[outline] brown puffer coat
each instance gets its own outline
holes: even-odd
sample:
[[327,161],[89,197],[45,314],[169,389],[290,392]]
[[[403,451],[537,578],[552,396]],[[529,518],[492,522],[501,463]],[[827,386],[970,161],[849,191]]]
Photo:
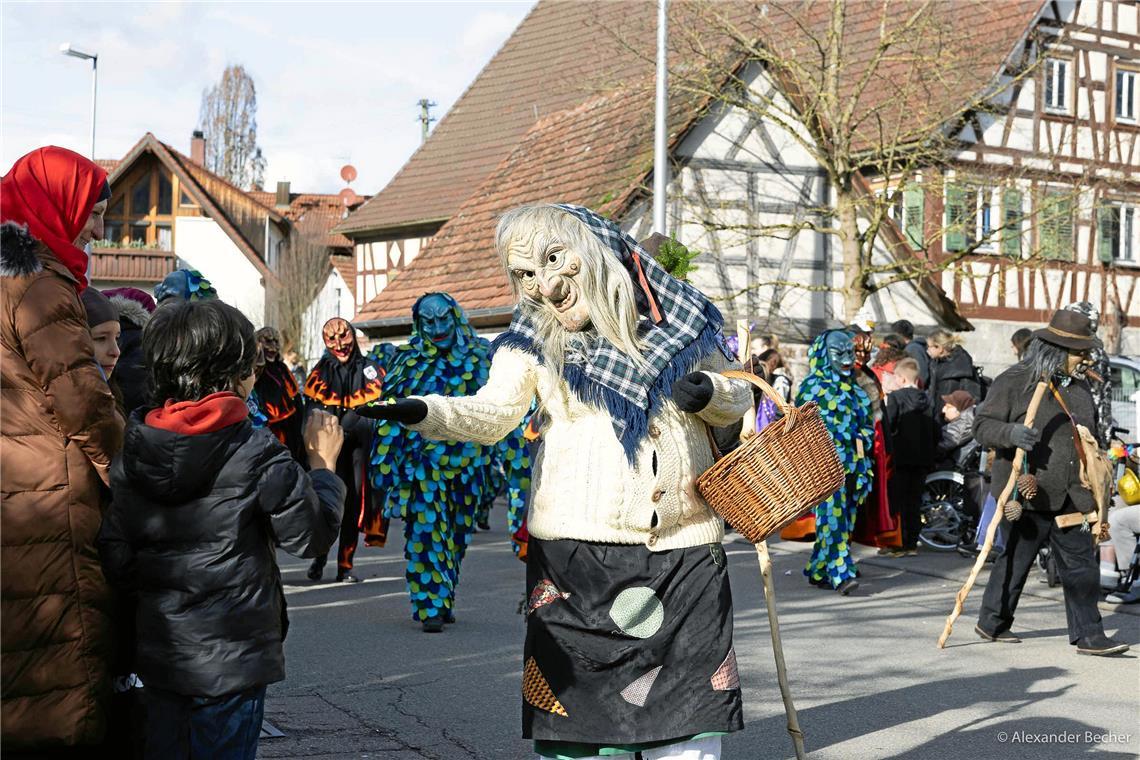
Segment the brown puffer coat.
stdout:
[[104,697],[109,693],[106,664],[110,648],[110,597],[94,543],[101,523],[100,492],[108,477],[111,458],[121,445],[123,424],[93,355],[93,345],[71,273],[21,227],[8,222],[0,232],[0,460],[0,677],[2,688],[0,715],[3,749],[98,743],[104,733]]

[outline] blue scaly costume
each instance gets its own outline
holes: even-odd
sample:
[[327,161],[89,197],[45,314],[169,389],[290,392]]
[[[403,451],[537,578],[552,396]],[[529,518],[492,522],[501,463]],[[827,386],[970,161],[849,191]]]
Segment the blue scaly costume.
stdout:
[[[512,536],[522,527],[530,478],[530,460],[524,437],[525,422],[512,434],[492,447],[465,442],[429,440],[393,421],[379,421],[377,426],[372,461],[372,481],[387,517],[400,517],[405,523],[406,576],[415,620],[422,622],[434,616],[451,621],[460,564],[474,532],[476,511],[486,508],[505,489],[508,499],[508,524]],[[383,394],[387,398],[427,395],[464,396],[473,394],[487,382],[490,365],[490,344],[473,331],[461,306],[448,294],[438,293],[422,296],[413,307],[413,332],[410,340],[383,359],[387,369]],[[451,348],[442,350],[423,333],[419,317],[420,307],[429,296],[441,297],[450,304],[456,332]]]
[[[800,386],[796,399],[797,407],[812,401],[817,402],[824,422],[835,443],[846,475],[843,487],[827,500],[814,508],[816,524],[816,539],[812,554],[804,573],[814,585],[829,585],[834,589],[857,574],[855,562],[850,553],[850,537],[853,532],[858,505],[866,499],[871,490],[872,476],[873,425],[868,397],[853,378],[844,378],[833,368],[827,347],[827,337],[832,331],[825,331],[814,340],[809,351],[809,373]],[[859,454],[857,440],[862,440],[863,456]]]

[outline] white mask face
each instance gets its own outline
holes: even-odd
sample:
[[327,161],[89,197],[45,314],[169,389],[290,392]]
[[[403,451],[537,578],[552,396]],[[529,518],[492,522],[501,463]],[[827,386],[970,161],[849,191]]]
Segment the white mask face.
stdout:
[[542,251],[534,251],[524,244],[510,247],[507,259],[509,271],[520,287],[525,296],[550,310],[567,331],[576,332],[585,329],[590,324],[588,306],[582,295],[581,284],[577,278],[581,271],[582,261],[579,255],[555,240]]

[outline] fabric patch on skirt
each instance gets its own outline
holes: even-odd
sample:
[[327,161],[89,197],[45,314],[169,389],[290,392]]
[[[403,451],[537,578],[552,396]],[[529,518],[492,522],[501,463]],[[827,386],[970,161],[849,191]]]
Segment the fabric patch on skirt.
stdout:
[[609,615],[622,631],[628,635],[643,639],[651,637],[660,629],[664,619],[664,607],[654,590],[648,587],[634,587],[625,589],[618,594],[610,608]]
[[544,578],[535,585],[530,594],[526,613],[528,617],[539,608],[552,603],[560,599],[567,599],[572,595],[568,592],[561,592],[554,583],[550,579]]
[[724,661],[718,668],[710,679],[711,686],[714,690],[723,691],[735,690],[740,688],[738,669],[734,648],[730,648],[728,653]]
[[658,675],[662,671],[662,666],[658,666],[635,680],[619,693],[625,701],[638,707],[644,707],[651,689]]
[[546,712],[568,717],[568,714],[554,694],[545,678],[541,673],[535,660],[532,656],[525,664],[522,688],[523,698],[530,704],[537,708]]

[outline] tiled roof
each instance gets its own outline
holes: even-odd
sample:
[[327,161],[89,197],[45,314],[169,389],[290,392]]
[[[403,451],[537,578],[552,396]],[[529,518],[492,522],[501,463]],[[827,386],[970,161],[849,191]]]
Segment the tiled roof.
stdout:
[[417,298],[431,290],[444,289],[469,310],[507,309],[513,302],[509,285],[495,255],[494,230],[500,214],[523,203],[562,202],[581,204],[612,215],[623,209],[652,162],[652,98],[646,88],[638,88],[632,95],[622,92],[596,96],[573,110],[553,114],[537,123],[500,165],[431,240],[425,250],[356,316],[356,322],[406,316]]
[[[417,297],[428,290],[447,290],[469,310],[506,310],[512,302],[507,281],[496,260],[492,238],[497,215],[519,204],[555,200],[605,207],[619,216],[651,168],[652,136],[651,61],[627,57],[626,84],[592,96],[590,84],[606,76],[598,60],[620,61],[625,53],[599,55],[599,46],[618,48],[617,38],[634,49],[653,51],[653,4],[628,2],[595,4],[541,1],[483,71],[429,139],[387,187],[348,219],[341,230],[389,227],[432,218],[449,219],[411,265],[357,315],[356,322],[405,319]],[[928,127],[935,118],[912,103],[890,101],[904,91],[942,116],[954,115],[968,96],[963,81],[978,89],[990,81],[1040,9],[1041,0],[1013,0],[995,3],[973,0],[966,11],[964,3],[933,3],[931,24],[957,20],[954,46],[968,70],[955,89],[915,71],[925,59],[909,55],[882,65],[860,100],[853,146],[865,145],[881,128],[904,131],[910,117]],[[840,86],[849,93],[874,56],[879,33],[880,3],[847,3],[845,74]],[[766,16],[744,13],[753,3],[714,3],[710,7],[735,13],[734,23],[751,26],[792,54],[807,39],[786,14],[774,8]],[[571,103],[564,110],[544,117],[529,129],[517,103]],[[688,112],[670,120],[673,135],[700,117],[700,101],[689,100]],[[818,34],[830,4],[818,3],[800,17]],[[944,299],[922,282],[920,291],[933,308],[944,311]],[[670,100],[675,116],[681,98],[675,89]],[[489,171],[483,167],[494,156],[502,156]],[[683,40],[674,42],[684,54]]]
[[[265,206],[274,208],[292,222],[297,223],[313,224],[327,232],[327,245],[331,248],[340,248],[351,249],[353,242],[343,235],[332,230],[345,219],[345,207],[340,196],[336,194],[290,193],[290,205],[286,208],[276,207],[276,196],[275,192],[259,191],[252,191],[248,194]],[[368,196],[363,196],[361,202],[367,200]]]
[[171,252],[146,249],[122,248],[102,248],[96,247],[91,250],[91,281],[137,282],[158,283],[175,268],[175,255]]
[[556,112],[575,107],[613,81],[619,71],[623,77],[639,66],[652,70],[651,62],[638,62],[636,55],[624,50],[607,32],[629,17],[646,16],[641,25],[650,31],[646,50],[652,51],[653,5],[643,2],[639,10],[631,10],[635,2],[539,2],[435,128],[430,136],[386,187],[338,227],[343,233],[449,219],[468,196],[511,151],[538,120]]
[[[349,233],[387,229],[450,218],[470,193],[507,156],[539,118],[579,105],[591,96],[652,71],[655,46],[655,2],[644,0],[594,3],[541,0],[434,129],[431,135],[383,190],[349,216],[337,229]],[[965,0],[924,5],[927,30],[915,34],[914,50],[898,44],[887,61],[880,62],[858,103],[853,145],[867,147],[880,133],[915,125],[928,126],[934,117],[955,113],[961,103],[989,81],[1042,6],[1044,0]],[[831,3],[765,2],[762,14],[754,2],[717,2],[706,6],[727,15],[743,34],[784,48],[792,58],[810,67],[814,54],[803,54],[826,29]],[[847,2],[841,90],[852,93],[873,61],[878,43],[882,3]],[[694,44],[705,45],[716,56],[728,49],[721,34],[673,33],[671,56],[692,59]],[[931,66],[928,45],[936,35],[962,61],[951,82],[944,81],[944,62]],[[671,30],[699,29],[704,6],[674,1]],[[895,2],[899,14],[887,17],[887,34],[903,24],[913,3]],[[939,114],[921,114],[932,104]],[[908,102],[899,102],[900,92],[909,94]]]

